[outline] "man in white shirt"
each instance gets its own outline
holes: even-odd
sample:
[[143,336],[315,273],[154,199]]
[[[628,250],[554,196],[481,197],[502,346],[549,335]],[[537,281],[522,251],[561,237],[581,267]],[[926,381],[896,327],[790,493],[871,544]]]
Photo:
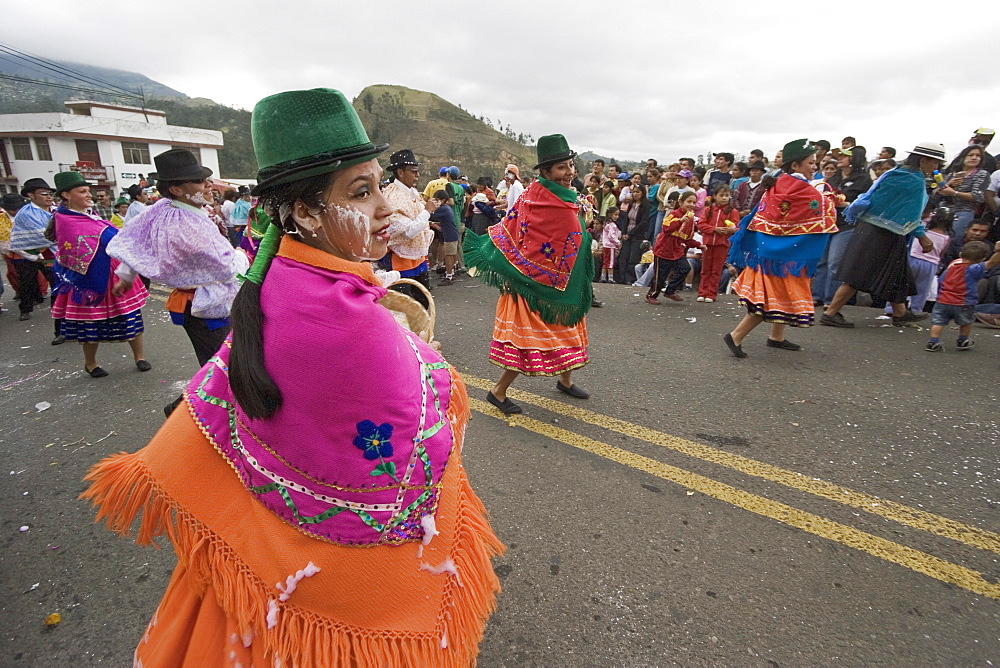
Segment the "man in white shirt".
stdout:
[[134,184],[128,187],[127,193],[132,201],[126,211],[125,221],[127,222],[144,211],[148,202],[149,197],[144,188],[138,184]]
[[508,210],[515,204],[520,196],[524,191],[524,187],[521,183],[519,177],[519,170],[517,166],[513,164],[508,164],[498,196],[502,202],[498,201],[498,208],[502,208]]

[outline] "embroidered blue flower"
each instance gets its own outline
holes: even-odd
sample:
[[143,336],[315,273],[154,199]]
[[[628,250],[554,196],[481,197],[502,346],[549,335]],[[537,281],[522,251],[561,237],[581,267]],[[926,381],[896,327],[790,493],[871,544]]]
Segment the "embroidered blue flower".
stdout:
[[393,449],[390,440],[393,430],[392,425],[386,423],[378,425],[368,419],[357,423],[358,434],[353,441],[354,446],[364,451],[364,457],[369,460],[374,460],[383,457],[392,457]]
[[554,248],[552,246],[550,242],[544,242],[541,246],[541,252],[547,257],[545,258],[550,258],[554,252]]

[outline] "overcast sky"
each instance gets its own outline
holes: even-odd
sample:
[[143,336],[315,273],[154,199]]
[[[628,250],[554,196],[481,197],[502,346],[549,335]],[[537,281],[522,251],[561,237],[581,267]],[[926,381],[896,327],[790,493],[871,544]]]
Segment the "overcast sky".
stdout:
[[[827,139],[836,146],[844,135],[854,135],[872,156],[885,144],[903,151],[922,141],[943,141],[949,157],[961,149],[978,126],[1000,127],[1000,5],[995,0],[936,3],[885,0],[700,2],[575,0],[570,2],[346,2],[339,0],[138,3],[109,0],[99,4],[52,0],[45,4],[45,23],[32,3],[7,3],[2,41],[40,56],[137,71],[187,94],[249,109],[263,96],[297,88],[333,87],[353,98],[367,85],[385,82],[431,92],[534,137],[561,131],[574,149],[629,159],[658,158],[661,162],[716,151],[747,153],[758,146],[771,155],[787,141],[802,137]],[[990,149],[1000,151],[1000,139]]]

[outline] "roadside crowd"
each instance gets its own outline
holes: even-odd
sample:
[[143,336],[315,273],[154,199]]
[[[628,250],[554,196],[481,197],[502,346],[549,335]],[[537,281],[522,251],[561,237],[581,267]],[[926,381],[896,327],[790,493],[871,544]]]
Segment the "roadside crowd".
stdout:
[[[697,302],[711,303],[730,290],[742,267],[729,256],[730,239],[778,175],[783,162],[781,150],[772,158],[753,148],[747,161],[736,160],[732,152],[714,153],[711,168],[685,157],[663,166],[654,158],[632,173],[598,159],[572,181],[592,242],[594,281],[648,287],[646,302],[658,306],[661,292],[670,301],[684,301],[683,291],[697,291]],[[392,209],[389,251],[379,265],[386,284],[408,278],[395,288],[426,304],[432,274],[440,275],[437,287],[452,285],[465,271],[462,240],[466,228],[480,236],[504,217],[532,181],[515,164],[508,164],[499,183],[484,175],[472,183],[457,166],[446,166],[419,192],[420,166],[411,150],[404,149],[391,154],[382,189]],[[166,190],[176,181],[133,185],[114,200],[112,191],[64,176],[54,188],[42,179],[29,179],[18,194],[6,194],[0,201],[0,248],[22,320],[30,319],[34,308],[49,296],[55,318],[53,346],[70,338],[84,343],[88,338],[65,320],[95,316],[77,304],[55,307],[63,278],[53,273],[59,249],[41,236],[58,208],[55,198],[89,185],[86,198],[76,203],[77,211],[117,229],[151,209],[162,198],[179,201]],[[910,238],[910,268],[916,288],[903,317],[893,313],[887,304],[885,317],[900,325],[926,318],[937,300],[941,276],[969,242],[995,241],[1000,237],[997,158],[987,151],[995,131],[980,127],[950,162],[944,162],[925,179],[928,199],[919,236]],[[837,277],[856,224],[842,213],[886,173],[900,166],[894,147],[883,146],[873,160],[853,137],[845,137],[836,148],[824,139],[812,142],[816,159],[809,183],[837,200],[837,224],[811,282],[813,305],[827,309],[841,284]],[[259,235],[250,234],[261,211],[248,188],[223,189],[199,171],[199,196],[189,199],[234,249],[243,248],[251,260]],[[1000,267],[989,267],[970,289],[977,321],[987,326],[1000,328]],[[130,341],[139,369],[150,368],[141,351],[141,315],[112,331],[89,332],[93,351],[85,355],[87,373],[105,373],[96,365],[96,341]],[[820,316],[822,325],[850,326],[838,312]],[[200,320],[175,303],[178,324]],[[861,294],[848,303],[870,304],[872,296]],[[201,357],[196,333],[186,329]],[[213,346],[220,333],[204,338]],[[225,319],[208,319],[219,328]]]

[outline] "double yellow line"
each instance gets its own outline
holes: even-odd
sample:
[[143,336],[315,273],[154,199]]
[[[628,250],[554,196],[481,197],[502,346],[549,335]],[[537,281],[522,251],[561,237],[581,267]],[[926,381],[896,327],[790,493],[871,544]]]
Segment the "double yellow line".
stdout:
[[[980,572],[776,501],[738,489],[710,478],[645,457],[540,421],[524,415],[505,416],[484,401],[470,398],[470,406],[483,414],[505,420],[528,430],[700,492],[754,513],[866,552],[880,558],[984,596],[1000,600],[1000,584],[987,581]],[[719,465],[868,512],[896,522],[1000,555],[1000,535],[937,515],[748,458],[730,453],[605,415],[519,390],[510,390],[512,399]],[[486,391],[493,387],[493,381],[463,375],[466,384]]]

